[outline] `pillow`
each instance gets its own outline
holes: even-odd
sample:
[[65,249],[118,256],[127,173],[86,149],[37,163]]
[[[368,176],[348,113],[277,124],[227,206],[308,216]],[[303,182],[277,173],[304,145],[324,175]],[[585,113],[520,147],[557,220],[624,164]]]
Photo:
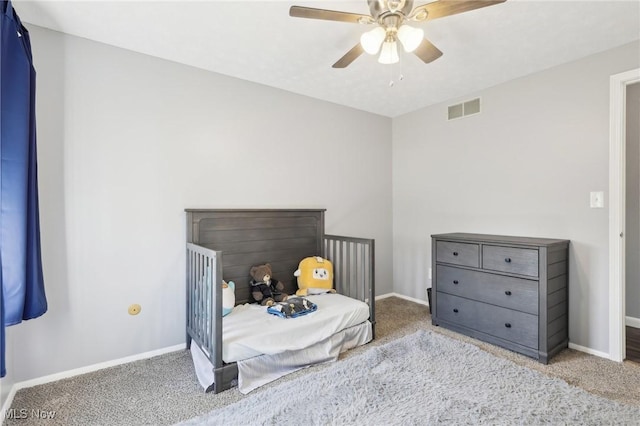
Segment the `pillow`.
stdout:
[[223,280],[222,285],[223,286],[222,293],[222,313],[223,317],[229,314],[233,309],[235,305],[235,283],[232,281],[227,282]]

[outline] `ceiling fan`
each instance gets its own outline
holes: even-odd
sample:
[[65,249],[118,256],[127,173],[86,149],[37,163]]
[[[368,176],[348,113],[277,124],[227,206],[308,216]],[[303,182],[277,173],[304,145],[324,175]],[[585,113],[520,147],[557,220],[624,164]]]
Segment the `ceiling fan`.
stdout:
[[490,1],[438,0],[413,8],[413,0],[367,0],[371,15],[367,15],[345,12],[297,6],[291,6],[289,14],[293,17],[336,21],[369,25],[377,24],[376,27],[362,35],[360,41],[331,67],[336,68],[345,68],[364,52],[374,55],[380,52],[378,62],[385,64],[391,64],[399,61],[397,41],[401,43],[405,51],[412,52],[424,62],[429,63],[442,56],[442,52],[424,37],[424,33],[422,29],[409,26],[405,22],[415,22],[419,23],[501,3],[507,0]]

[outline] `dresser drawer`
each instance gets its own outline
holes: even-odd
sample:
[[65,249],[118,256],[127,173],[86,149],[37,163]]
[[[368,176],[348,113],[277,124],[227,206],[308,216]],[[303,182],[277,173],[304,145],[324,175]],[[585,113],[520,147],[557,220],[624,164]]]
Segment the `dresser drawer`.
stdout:
[[538,349],[538,316],[496,306],[443,293],[438,291],[436,295],[437,299],[437,312],[438,318],[444,320],[534,349]]
[[483,245],[482,254],[482,268],[485,269],[529,276],[538,277],[538,250],[534,249],[529,249],[489,245]]
[[517,278],[470,270],[442,265],[436,265],[436,285],[437,291],[472,299],[532,314],[538,316],[538,281]]
[[479,244],[462,243],[443,241],[438,241],[436,244],[436,258],[437,262],[441,262],[472,267],[479,267]]

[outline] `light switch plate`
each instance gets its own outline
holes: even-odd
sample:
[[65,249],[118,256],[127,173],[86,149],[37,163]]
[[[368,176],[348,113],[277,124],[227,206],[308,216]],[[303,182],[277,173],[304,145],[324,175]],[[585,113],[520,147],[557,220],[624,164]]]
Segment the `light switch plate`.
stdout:
[[604,208],[604,192],[602,191],[593,191],[591,192],[590,193],[590,207],[593,208]]

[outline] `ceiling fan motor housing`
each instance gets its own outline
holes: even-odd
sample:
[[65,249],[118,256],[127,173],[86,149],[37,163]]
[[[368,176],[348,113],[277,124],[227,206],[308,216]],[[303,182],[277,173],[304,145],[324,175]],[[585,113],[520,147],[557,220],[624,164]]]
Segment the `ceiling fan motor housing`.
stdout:
[[404,18],[410,14],[413,8],[413,0],[368,0],[368,3],[371,15],[376,21],[380,22],[380,19],[390,14],[399,15]]

